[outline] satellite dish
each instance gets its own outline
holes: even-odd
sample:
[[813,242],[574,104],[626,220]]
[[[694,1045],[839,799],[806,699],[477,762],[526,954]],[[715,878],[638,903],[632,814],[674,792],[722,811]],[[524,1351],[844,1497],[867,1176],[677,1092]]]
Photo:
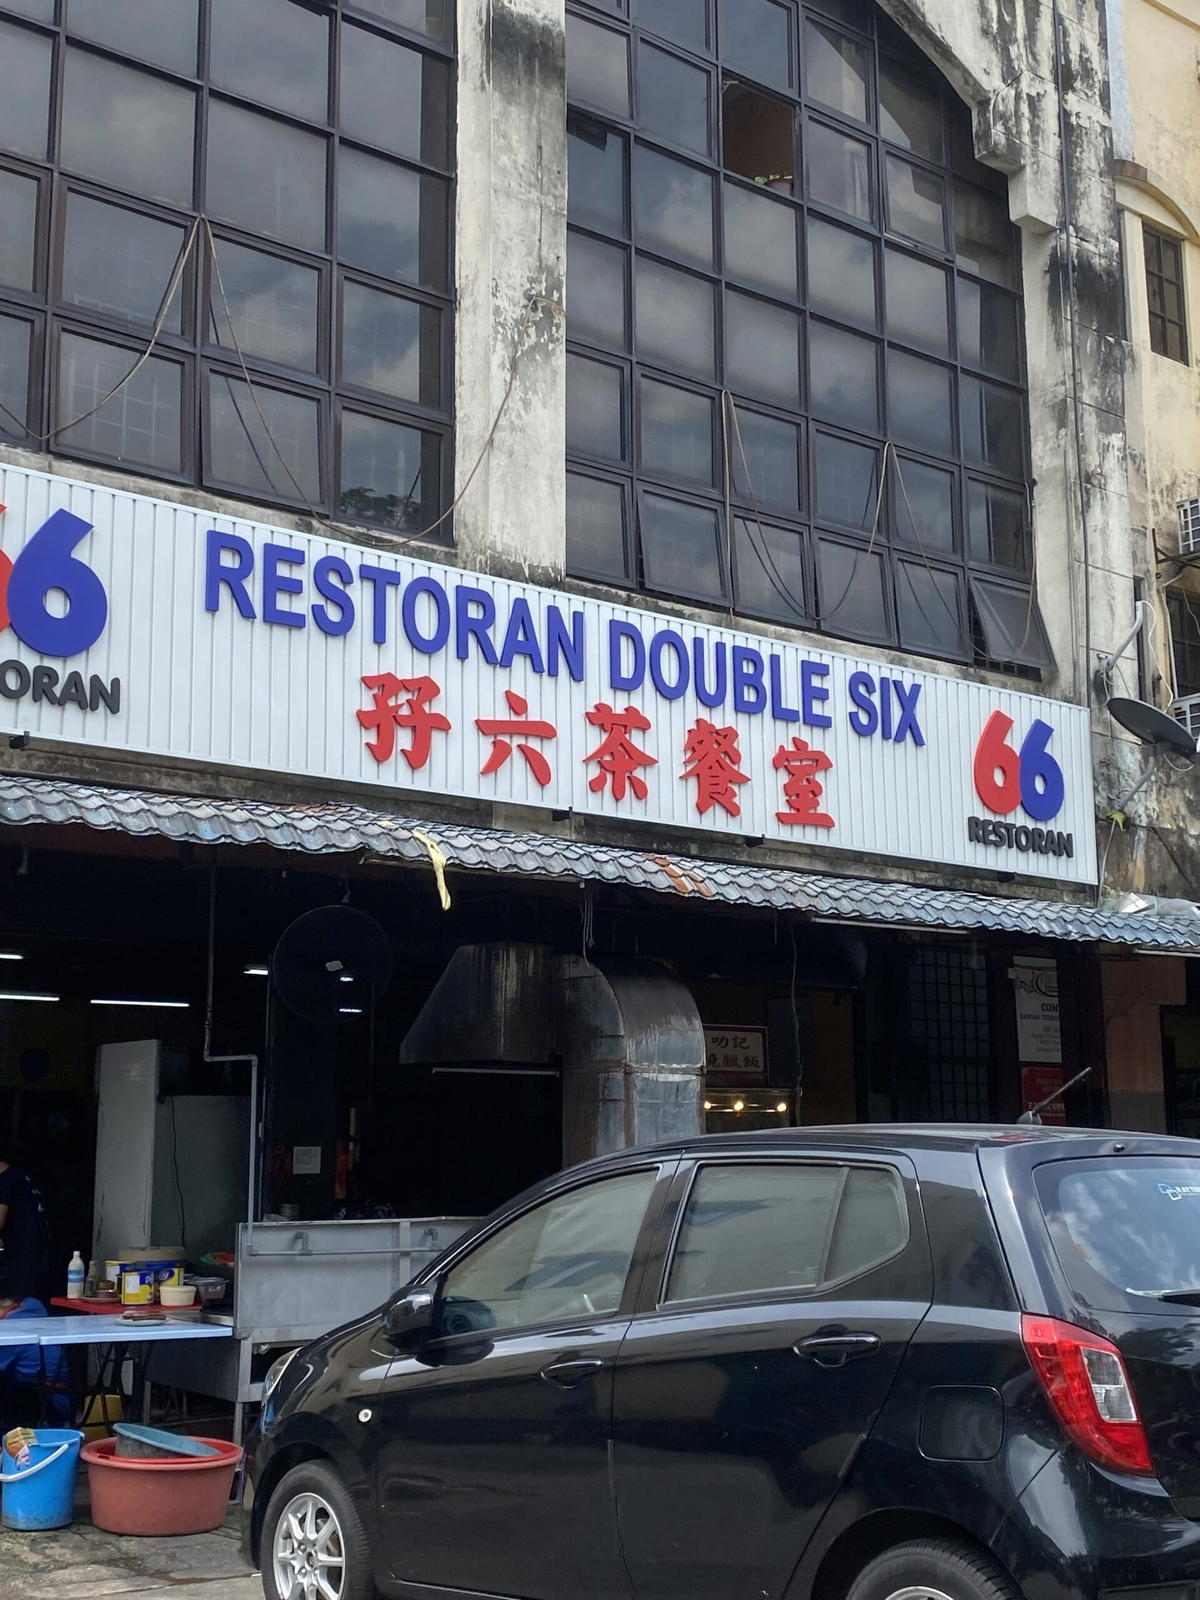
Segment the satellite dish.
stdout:
[[306,1020],[328,1024],[345,1024],[370,1011],[385,992],[392,976],[391,943],[380,924],[363,912],[343,904],[318,908],[299,917],[285,929],[274,949],[270,964],[271,983],[283,1005]]
[[1192,757],[1197,754],[1196,740],[1181,724],[1168,714],[1148,703],[1133,698],[1116,697],[1108,699],[1107,710],[1114,720],[1159,754],[1169,751]]

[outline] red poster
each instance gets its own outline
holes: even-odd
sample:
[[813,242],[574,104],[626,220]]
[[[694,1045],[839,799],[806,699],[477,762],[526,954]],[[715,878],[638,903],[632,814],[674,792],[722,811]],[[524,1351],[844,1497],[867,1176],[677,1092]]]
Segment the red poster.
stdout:
[[1050,1098],[1063,1088],[1066,1081],[1065,1069],[1057,1066],[1023,1066],[1021,1070],[1022,1110],[1027,1112],[1049,1099],[1050,1103],[1042,1108],[1039,1114],[1041,1122],[1048,1125],[1066,1125],[1067,1121],[1065,1103],[1061,1098],[1055,1099]]

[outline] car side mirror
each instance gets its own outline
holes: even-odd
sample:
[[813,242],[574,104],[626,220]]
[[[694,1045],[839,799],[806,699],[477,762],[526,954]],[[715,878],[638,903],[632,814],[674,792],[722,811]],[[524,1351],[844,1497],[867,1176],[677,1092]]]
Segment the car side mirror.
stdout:
[[431,1337],[433,1332],[436,1306],[436,1295],[427,1289],[412,1289],[404,1292],[387,1308],[384,1320],[384,1331],[391,1344],[400,1349],[414,1349]]

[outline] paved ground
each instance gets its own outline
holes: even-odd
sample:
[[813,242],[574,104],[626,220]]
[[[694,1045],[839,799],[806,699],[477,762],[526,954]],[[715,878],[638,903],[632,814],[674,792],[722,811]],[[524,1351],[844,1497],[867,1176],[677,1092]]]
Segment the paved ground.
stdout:
[[103,1596],[178,1595],[180,1600],[262,1600],[261,1580],[241,1561],[236,1512],[231,1512],[223,1529],[204,1535],[163,1539],[119,1537],[100,1532],[88,1520],[85,1501],[77,1507],[75,1522],[67,1529],[37,1534],[22,1534],[0,1529],[0,1600],[102,1600]]

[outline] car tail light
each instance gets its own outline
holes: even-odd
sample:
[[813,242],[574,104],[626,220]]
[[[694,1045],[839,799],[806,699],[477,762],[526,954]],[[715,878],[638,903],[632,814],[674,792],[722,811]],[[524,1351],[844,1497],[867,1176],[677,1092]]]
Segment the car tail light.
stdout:
[[1021,1321],[1024,1347],[1058,1418],[1072,1439],[1095,1461],[1120,1471],[1153,1475],[1147,1438],[1120,1353],[1111,1342],[1073,1325],[1049,1318],[1024,1314]]

